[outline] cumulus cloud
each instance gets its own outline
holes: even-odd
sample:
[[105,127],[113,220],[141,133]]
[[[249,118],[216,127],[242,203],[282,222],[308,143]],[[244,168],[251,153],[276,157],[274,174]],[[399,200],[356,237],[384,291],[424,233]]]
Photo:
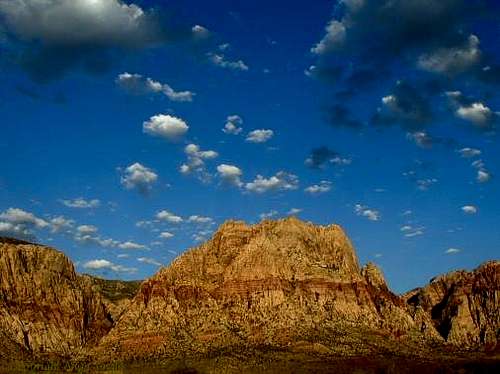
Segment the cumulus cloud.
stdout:
[[75,225],[75,221],[71,219],[68,219],[62,216],[58,216],[51,219],[50,222],[51,231],[54,233],[64,232],[69,233]]
[[80,198],[76,198],[71,200],[61,200],[61,203],[67,207],[71,208],[82,209],[87,209],[98,208],[101,204],[101,203],[99,199],[93,199],[87,200],[81,197]]
[[398,125],[411,131],[417,131],[422,129],[425,124],[429,122],[432,116],[429,102],[416,88],[404,81],[398,81],[394,89],[393,93],[382,98],[382,102],[383,106],[377,111],[372,120],[375,125]]
[[210,35],[210,31],[206,28],[204,26],[198,25],[196,25],[191,28],[191,29],[193,36],[197,39],[207,39]]
[[320,55],[334,50],[342,46],[345,40],[346,36],[346,28],[343,23],[336,20],[332,20],[326,27],[326,33],[322,40],[318,43],[312,48],[311,47],[311,52]]
[[107,70],[112,61],[109,49],[125,50],[146,48],[167,40],[167,33],[163,30],[155,11],[145,10],[134,4],[128,4],[120,0],[0,0],[0,16],[4,20],[9,36],[22,45],[25,52],[20,59],[22,65],[34,79],[42,81],[58,78],[70,69],[81,68],[89,72],[95,73]]
[[461,252],[461,249],[455,248],[450,248],[445,251],[446,254],[457,254]]
[[77,227],[77,232],[80,234],[86,235],[95,234],[98,232],[98,228],[96,226],[90,225],[81,225]]
[[133,189],[137,189],[140,193],[147,193],[151,190],[153,186],[158,180],[158,175],[152,170],[139,163],[134,163],[125,169],[121,178],[121,182],[124,187],[129,190]]
[[478,37],[474,35],[470,35],[464,45],[450,48],[440,48],[430,53],[421,55],[418,60],[418,65],[421,69],[436,73],[446,74],[448,75],[460,73],[468,70],[480,62],[481,53],[479,47],[480,42]]
[[429,136],[426,132],[422,131],[416,131],[418,132],[409,133],[407,134],[407,138],[412,141],[418,146],[422,148],[429,148],[433,145],[433,140],[431,136]]
[[43,219],[38,217],[31,213],[18,208],[9,208],[0,214],[0,235],[15,237],[15,238],[27,240],[35,240],[35,230],[50,228],[50,223]]
[[180,140],[187,132],[189,129],[189,127],[185,121],[177,117],[172,116],[168,115],[159,114],[152,117],[147,121],[143,122],[143,132],[149,135],[165,138],[169,141],[175,142]]
[[272,191],[281,191],[294,190],[298,189],[299,185],[299,180],[297,176],[293,174],[282,171],[280,171],[273,176],[266,178],[261,175],[257,175],[253,182],[246,183],[245,186],[246,191],[260,194]]
[[164,232],[160,233],[159,237],[162,239],[166,240],[170,239],[174,237],[174,234],[173,234],[169,232]]
[[144,245],[139,244],[131,241],[128,241],[118,244],[118,248],[126,250],[141,250],[146,249],[148,248]]
[[369,208],[360,204],[356,204],[355,207],[355,211],[356,215],[364,217],[371,221],[379,221],[381,216],[379,212],[379,211]]
[[166,210],[161,210],[163,211],[159,211],[156,215],[156,217],[158,220],[173,224],[178,224],[183,222],[184,221],[182,217],[176,215]]
[[476,206],[470,205],[466,205],[462,207],[461,206],[461,210],[466,214],[471,214],[469,215],[476,214],[478,210]]
[[227,60],[223,54],[210,52],[211,53],[207,53],[207,57],[210,62],[214,65],[223,68],[232,70],[243,71],[248,71],[249,67],[241,60],[233,61]]
[[481,160],[476,160],[470,165],[477,170],[477,174],[476,179],[478,183],[485,183],[490,181],[492,177],[490,173],[486,168],[485,163]]
[[238,187],[242,187],[243,183],[241,180],[243,173],[241,169],[236,166],[232,165],[224,164],[220,164],[217,168],[218,175],[224,184],[230,185]]
[[476,128],[489,131],[493,128],[498,119],[498,114],[494,112],[485,104],[481,102],[465,96],[461,91],[450,91],[445,93],[448,98],[456,116],[457,117],[465,121],[472,123]]
[[273,130],[265,129],[257,129],[259,130],[254,130],[248,133],[246,140],[247,142],[256,143],[264,143],[271,139],[272,138],[274,134]]
[[218,153],[212,150],[202,151],[198,145],[194,144],[189,144],[185,147],[184,151],[187,157],[187,163],[182,164],[179,169],[182,174],[186,175],[193,174],[200,180],[207,183],[210,182],[212,176],[208,173],[206,168],[205,161],[214,159],[218,157]]
[[426,191],[429,190],[431,186],[432,186],[438,182],[438,179],[434,178],[428,178],[424,179],[418,179],[416,182],[417,186],[417,190],[418,189],[422,191]]
[[228,116],[224,127],[222,130],[224,133],[234,135],[239,135],[243,130],[242,126],[243,122],[243,120],[240,116],[236,115],[231,115],[229,116]]
[[188,222],[190,223],[199,224],[213,224],[214,222],[212,218],[210,217],[201,216],[197,215],[192,215],[188,218]]
[[116,273],[133,273],[137,272],[137,268],[127,267],[120,265],[115,264],[107,260],[103,259],[95,259],[84,263],[83,268],[90,270],[95,271],[109,270]]
[[325,193],[331,191],[332,187],[332,182],[328,181],[322,181],[318,184],[312,185],[306,188],[305,189],[304,191],[309,194],[313,195],[317,195]]
[[118,76],[115,81],[120,87],[130,93],[139,95],[150,94],[162,94],[172,101],[177,102],[192,102],[196,93],[189,91],[175,91],[170,85],[158,82],[148,77],[147,78],[139,74],[132,74],[125,72]]

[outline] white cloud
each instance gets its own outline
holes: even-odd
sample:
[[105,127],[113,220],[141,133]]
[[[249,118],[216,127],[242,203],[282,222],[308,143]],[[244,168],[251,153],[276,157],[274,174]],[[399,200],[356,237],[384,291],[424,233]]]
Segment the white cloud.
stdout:
[[186,175],[191,174],[195,174],[197,178],[204,182],[209,182],[212,176],[208,173],[206,169],[205,160],[209,160],[214,159],[218,157],[218,153],[212,150],[204,151],[200,150],[199,146],[195,144],[188,144],[185,148],[185,153],[188,159],[187,163],[182,164],[179,169],[182,174]]
[[207,53],[208,60],[214,65],[219,67],[228,69],[232,70],[247,71],[249,70],[249,68],[242,60],[232,61],[227,60],[223,54],[219,54],[210,52],[211,53]]
[[439,181],[435,178],[428,178],[426,179],[420,179],[416,181],[417,185],[417,189],[422,190],[420,191],[425,191],[429,190],[430,187],[438,182]]
[[66,218],[62,216],[58,216],[51,219],[50,222],[51,231],[54,233],[58,233],[66,230],[67,231],[71,230],[74,227],[75,221],[71,219],[66,219]]
[[464,158],[471,158],[476,157],[481,155],[481,150],[467,147],[459,150],[458,151],[459,154]]
[[98,270],[110,270],[117,273],[133,273],[137,272],[137,268],[131,268],[120,265],[115,264],[107,260],[103,259],[94,259],[96,260],[91,260],[85,263],[83,266],[85,269],[97,271]]
[[206,28],[204,26],[198,25],[196,25],[191,28],[191,30],[196,39],[205,39],[209,37],[210,35],[210,31]]
[[137,257],[137,261],[147,264],[157,266],[162,266],[162,263],[161,263],[156,260],[152,258],[142,257],[138,258]]
[[259,130],[254,130],[248,133],[246,140],[247,142],[256,143],[264,143],[271,139],[272,138],[274,134],[273,130],[265,129],[257,129]]
[[230,115],[232,116],[228,116],[224,127],[222,130],[224,133],[234,135],[239,135],[243,130],[244,129],[240,126],[243,124],[243,120],[240,116],[236,115]]
[[277,216],[278,216],[279,212],[275,210],[271,210],[271,211],[263,213],[262,212],[259,216],[261,220],[269,219],[274,217]]
[[461,252],[461,249],[455,248],[450,248],[444,252],[447,254],[457,254]]
[[170,239],[174,237],[174,234],[173,234],[169,232],[163,232],[158,236],[162,239],[163,239],[167,240]]
[[476,160],[470,165],[474,168],[477,169],[477,174],[476,179],[478,183],[485,183],[490,181],[491,179],[491,175],[488,170],[487,170],[483,161],[481,160]]
[[461,207],[461,209],[464,213],[469,214],[476,214],[478,210],[476,206],[470,205],[464,205],[466,206]]
[[277,191],[296,190],[299,186],[299,181],[297,176],[283,171],[280,171],[275,175],[265,179],[262,175],[258,175],[253,182],[246,183],[245,188],[247,191],[260,194],[265,193],[271,191]]
[[80,234],[86,235],[95,234],[98,232],[98,228],[92,225],[81,225],[77,227],[77,232]]
[[424,54],[419,57],[418,62],[419,68],[431,72],[445,74],[453,74],[460,73],[479,63],[481,55],[479,47],[480,42],[477,36],[473,35],[470,35],[467,42],[463,47],[447,48],[441,48],[429,54]]
[[212,218],[208,217],[201,216],[197,215],[192,215],[188,218],[188,222],[198,224],[211,224],[214,222]]
[[67,48],[74,46],[107,46],[136,47],[150,44],[161,37],[155,18],[135,4],[127,4],[119,0],[19,0],[11,1],[1,0],[0,5],[0,12],[9,28],[13,32],[21,39],[41,41],[45,45],[63,46]]
[[76,198],[72,200],[61,200],[61,203],[67,207],[79,209],[90,209],[99,207],[101,204],[100,200],[96,199],[87,200],[83,198],[79,197],[81,198]]
[[224,183],[238,187],[242,187],[244,183],[240,180],[243,173],[241,169],[233,165],[219,164],[217,168],[218,175]]
[[466,106],[462,106],[457,109],[456,114],[461,119],[469,121],[480,127],[484,126],[489,123],[494,114],[489,107],[484,104],[480,102],[476,102]]
[[120,243],[118,246],[118,248],[126,250],[142,250],[147,248],[146,246],[139,244],[138,244],[134,242],[128,241],[126,242]]
[[367,207],[360,204],[356,204],[355,207],[355,213],[359,216],[365,217],[369,220],[374,221],[379,221],[380,219],[380,215],[379,211],[371,209]]
[[0,220],[4,220],[13,224],[22,225],[27,225],[32,226],[38,228],[44,228],[49,226],[48,222],[40,218],[36,217],[33,213],[27,212],[21,209],[17,208],[10,208],[0,214]]
[[407,138],[412,141],[418,146],[422,148],[428,148],[432,146],[432,139],[427,133],[422,131],[418,131],[418,132],[409,133],[407,134]]
[[125,90],[133,94],[141,95],[146,94],[154,94],[163,93],[169,100],[177,102],[192,102],[196,93],[189,91],[175,91],[170,85],[161,83],[145,77],[139,74],[131,74],[126,72],[119,75],[115,80],[118,85]]
[[344,43],[346,35],[346,29],[345,25],[341,22],[333,20],[326,26],[326,34],[321,41],[311,48],[311,52],[315,54],[321,55],[338,48]]
[[287,215],[297,215],[303,211],[303,209],[295,208],[291,208],[287,213]]
[[180,140],[188,131],[189,127],[185,121],[177,117],[169,115],[160,114],[153,116],[148,120],[143,123],[143,132],[150,135],[155,136],[161,137],[173,142]]
[[158,180],[158,176],[155,172],[139,163],[134,163],[126,168],[121,178],[121,182],[123,186],[127,189],[136,189],[143,193],[147,193],[151,190],[154,183]]
[[156,214],[156,218],[161,221],[163,221],[174,224],[178,224],[183,222],[183,221],[182,217],[176,215],[166,210],[162,210]]
[[415,227],[411,225],[405,225],[400,228],[400,230],[404,235],[405,237],[410,238],[423,235],[424,233],[424,227]]
[[312,195],[316,195],[325,193],[331,191],[332,187],[332,182],[328,181],[322,181],[318,184],[307,187],[304,191]]

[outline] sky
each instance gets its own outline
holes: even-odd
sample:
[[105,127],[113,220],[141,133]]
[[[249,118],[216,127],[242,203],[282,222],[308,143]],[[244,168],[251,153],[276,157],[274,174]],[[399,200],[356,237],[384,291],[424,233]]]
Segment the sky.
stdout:
[[500,4],[491,0],[399,0],[235,1],[0,0],[0,234],[43,243],[64,251],[75,263],[78,271],[109,278],[145,279],[188,249],[204,242],[225,220],[236,219],[251,223],[293,215],[318,224],[341,224],[352,240],[362,265],[370,260],[381,266],[391,287],[399,293],[427,283],[433,276],[456,269],[471,269],[490,259],[499,259],[500,189],[498,183],[500,152],[498,144],[500,65]]

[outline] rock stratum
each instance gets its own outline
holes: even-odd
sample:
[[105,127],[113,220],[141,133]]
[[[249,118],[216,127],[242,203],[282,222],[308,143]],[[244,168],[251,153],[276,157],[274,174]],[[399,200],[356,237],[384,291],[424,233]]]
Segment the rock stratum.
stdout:
[[400,296],[391,292],[380,269],[371,263],[361,268],[351,242],[339,225],[318,226],[292,218],[275,221],[267,220],[253,226],[237,221],[229,221],[222,225],[209,241],[186,252],[142,284],[97,279],[87,275],[78,275],[66,256],[51,248],[0,237],[0,359],[18,356],[20,360],[48,355],[52,357],[89,357],[96,362],[151,360],[192,356],[212,357],[230,352],[275,351],[336,357],[382,355],[420,357],[461,352],[498,352],[500,335],[500,261],[491,261],[470,272],[459,271],[434,278],[428,285]]

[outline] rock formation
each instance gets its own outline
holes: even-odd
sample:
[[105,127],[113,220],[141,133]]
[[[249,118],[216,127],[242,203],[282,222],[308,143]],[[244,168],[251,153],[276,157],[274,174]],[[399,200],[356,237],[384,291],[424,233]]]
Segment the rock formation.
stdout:
[[354,355],[359,356],[395,354],[405,357],[425,357],[463,350],[496,350],[500,334],[500,261],[488,262],[472,272],[458,271],[435,278],[426,286],[398,296],[391,292],[380,269],[371,263],[361,268],[352,245],[343,230],[338,225],[318,226],[292,218],[275,221],[264,221],[252,227],[236,220],[224,223],[209,241],[186,252],[141,285],[137,282],[109,281],[75,273],[74,267],[66,256],[52,248],[0,237],[0,363],[15,356],[21,359],[45,356],[74,357],[79,353],[95,362],[192,356],[218,357],[226,352],[288,352],[333,357]]
[[404,301],[389,291],[381,273],[371,264],[362,271],[350,241],[338,225],[318,226],[292,218],[263,222],[252,227],[242,222],[230,221],[221,226],[212,239],[199,247],[187,252],[142,285],[138,293],[113,330],[101,342],[108,352],[110,346],[116,354],[128,355],[132,352],[140,357],[170,354],[176,351],[203,353],[227,348],[235,345],[284,347],[309,339],[318,339],[317,335],[332,331],[340,332],[358,328],[384,333],[388,336],[398,337],[416,329],[416,324],[407,312]]
[[87,346],[95,345],[114,326],[110,315],[98,294],[79,280],[73,265],[65,255],[51,248],[10,239],[0,238],[0,336],[10,349],[33,354],[47,354],[70,355]]
[[500,336],[500,261],[489,261],[471,272],[463,271],[457,271],[434,278],[427,286],[408,292],[404,297],[411,308],[410,312],[417,321],[426,318],[422,323],[425,328],[434,328],[448,342],[465,349],[483,346],[488,349],[494,349],[499,346]]

